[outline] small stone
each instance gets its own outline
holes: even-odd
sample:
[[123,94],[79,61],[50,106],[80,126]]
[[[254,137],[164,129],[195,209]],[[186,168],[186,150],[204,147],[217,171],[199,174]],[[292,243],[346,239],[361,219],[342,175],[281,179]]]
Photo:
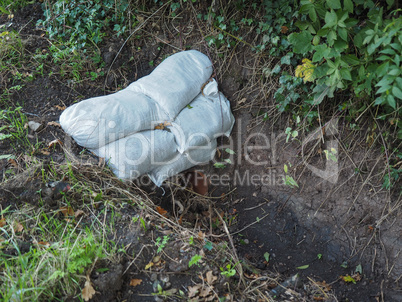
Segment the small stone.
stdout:
[[161,275],[160,280],[165,283],[169,282],[169,276],[162,276]]
[[153,282],[157,280],[157,274],[156,273],[152,273],[150,277],[150,280]]
[[43,125],[40,123],[33,121],[29,121],[28,124],[29,128],[35,132],[37,132],[43,129]]
[[166,282],[166,284],[164,286],[164,290],[170,289],[169,288],[173,285],[169,282]]

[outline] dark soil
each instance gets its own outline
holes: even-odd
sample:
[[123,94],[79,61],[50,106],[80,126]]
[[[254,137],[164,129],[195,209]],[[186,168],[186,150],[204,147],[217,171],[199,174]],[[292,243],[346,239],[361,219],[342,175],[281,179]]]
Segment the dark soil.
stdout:
[[[245,98],[248,103],[261,96],[246,85],[252,82],[250,71],[254,59],[248,50],[240,45],[232,60],[223,68],[221,59],[211,51],[221,88],[230,101],[237,121],[230,141],[221,141],[225,149],[227,145],[237,153],[232,158],[233,165],[221,170],[211,165],[199,167],[209,177],[226,176],[230,180],[223,183],[211,181],[210,196],[215,197],[230,193],[221,198],[207,199],[189,206],[183,218],[183,225],[196,228],[210,217],[222,212],[225,217],[239,257],[251,267],[249,274],[256,271],[277,274],[282,282],[298,273],[301,277],[299,292],[308,291],[302,286],[311,280],[330,283],[338,301],[402,301],[401,277],[402,273],[401,207],[393,208],[399,201],[381,186],[379,175],[384,160],[378,149],[366,146],[364,130],[352,137],[345,126],[345,118],[339,117],[336,134],[325,136],[325,143],[317,146],[306,144],[312,154],[302,157],[300,142],[287,142],[283,132],[290,122],[283,117],[262,122],[257,113],[263,105],[259,103],[247,106],[241,100]],[[109,93],[151,72],[150,60],[157,66],[163,57],[177,51],[168,45],[161,47],[155,36],[144,34],[143,40],[130,43],[124,48],[108,75],[108,69],[123,41],[116,39],[107,41],[100,47],[105,63],[105,75],[94,81],[86,80],[76,84],[56,73],[49,76],[50,68],[30,82],[23,83],[23,88],[12,95],[12,103],[21,106],[28,119],[42,123],[46,127],[38,132],[29,131],[28,137],[32,142],[39,141],[46,145],[55,138],[66,142],[65,133],[58,127],[47,124],[57,120],[61,112],[56,106],[68,106],[83,99]],[[145,234],[131,218],[139,214],[134,208],[126,205],[116,227],[116,239],[120,245],[130,245],[127,254],[114,263],[98,263],[96,268],[109,267],[106,272],[93,271],[90,278],[98,291],[93,301],[154,301],[159,284],[165,291],[173,289],[185,291],[199,281],[196,268],[188,269],[188,262],[195,252],[183,250],[181,240],[171,241],[163,251],[168,256],[151,272],[143,270],[148,263],[155,260],[155,246],[151,240],[167,231],[162,225],[157,230],[150,224],[150,232]],[[19,180],[1,186],[0,201],[2,208],[28,203],[38,206],[38,187],[43,186],[38,178],[32,177],[32,171],[21,171]],[[35,27],[35,21],[43,15],[39,5],[30,5],[14,15],[12,27],[28,39],[26,50],[33,53],[38,49],[48,49],[49,43]],[[329,164],[323,152],[331,140],[339,142],[336,182],[325,180],[306,167],[305,163],[323,169]],[[146,191],[155,204],[162,206],[174,218],[175,208],[169,186],[165,186],[166,195],[161,189],[142,187],[137,192]],[[36,151],[35,156],[45,162],[52,160],[61,163],[66,159],[61,149],[55,148],[48,155]],[[191,48],[206,52],[201,36],[196,31],[184,42]],[[293,189],[283,183],[284,164],[288,165],[299,187]],[[31,153],[16,145],[1,145],[0,154]],[[354,275],[359,264],[362,269],[361,280],[354,284],[345,283],[339,276]],[[204,267],[203,272],[211,270],[220,277],[217,289],[224,293],[227,289],[218,267]],[[186,204],[192,197],[191,193],[174,190],[174,198]],[[164,32],[172,45],[182,49],[183,40]],[[0,160],[2,175],[10,166],[10,162]],[[72,152],[77,156],[83,150],[72,141]],[[136,287],[130,286],[131,279],[141,279],[142,283]],[[87,153],[86,160],[97,164],[98,160]],[[182,27],[191,22],[191,15],[182,20]],[[236,296],[233,301],[247,301],[246,297]],[[210,231],[226,236],[222,228]],[[264,253],[270,253],[269,262],[264,257]],[[1,17],[1,24],[9,21]],[[356,173],[357,166],[363,173]],[[21,156],[17,161],[25,161]],[[138,44],[142,50],[137,52]]]

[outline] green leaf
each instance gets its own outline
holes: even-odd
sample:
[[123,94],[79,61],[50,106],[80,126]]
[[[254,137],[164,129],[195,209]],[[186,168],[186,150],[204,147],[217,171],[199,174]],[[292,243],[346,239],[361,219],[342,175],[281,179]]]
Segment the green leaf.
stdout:
[[281,64],[291,65],[289,64],[291,64],[290,57],[286,55],[285,57],[284,55],[281,59]]
[[390,48],[386,48],[386,49],[380,51],[380,53],[385,54],[395,55],[396,54],[395,50],[394,50]]
[[358,65],[360,64],[360,60],[354,55],[349,54],[347,55],[342,56],[343,60],[350,65]]
[[7,160],[11,159],[15,159],[15,156],[11,154],[7,154],[3,155],[0,155],[0,160],[3,159],[7,159]]
[[329,87],[326,85],[318,85],[314,88],[313,92],[315,92],[314,96],[313,105],[317,105],[321,103],[323,101],[324,97],[328,95],[329,91]]
[[398,88],[398,87],[394,85],[392,88],[392,92],[395,97],[397,97],[397,98],[402,100],[402,90]]
[[333,46],[335,41],[337,38],[336,32],[334,30],[330,30],[328,33],[327,38],[329,46]]
[[326,0],[326,2],[329,8],[334,9],[341,9],[341,5],[340,0]]
[[308,14],[309,14],[310,19],[314,22],[318,21],[317,20],[317,16],[314,6],[312,6],[309,10]]
[[[287,173],[288,173],[288,167],[285,163],[284,165],[284,172]],[[287,129],[289,129],[288,127]]]
[[235,154],[235,151],[232,150],[228,148],[226,148],[225,151],[226,152],[229,154]]
[[397,84],[399,89],[400,88],[402,91],[402,78],[400,77],[399,77],[395,79],[395,80]]
[[389,61],[385,62],[379,66],[376,72],[378,76],[382,77],[383,76],[387,73],[389,65]]
[[94,199],[94,202],[99,202],[101,200],[102,196],[102,192],[101,192],[97,194]]
[[270,256],[271,255],[267,252],[264,253],[264,259],[267,261],[265,262],[269,262]]
[[338,21],[336,13],[332,10],[330,11],[332,12],[327,12],[325,16],[325,22],[326,24],[322,27],[325,28],[331,28],[337,25],[337,21]]
[[396,102],[394,97],[392,96],[394,95],[389,94],[387,97],[387,101],[390,106],[394,109],[396,109]]
[[311,42],[313,37],[312,36],[309,32],[305,31],[304,31],[300,33],[293,33],[289,35],[288,40],[292,45],[293,47],[293,52],[300,54],[304,54],[312,50],[312,46]]
[[344,10],[348,11],[349,13],[353,13],[353,4],[352,0],[344,0]]
[[338,33],[341,38],[345,41],[347,41],[348,36],[348,32],[346,28],[338,28]]
[[355,272],[360,274],[361,276],[362,274],[362,268],[361,264],[360,264],[356,266],[355,271]]
[[8,11],[1,6],[0,7],[0,12],[1,12],[7,15],[10,15],[11,13],[12,12]]
[[296,268],[299,269],[303,270],[308,268],[310,266],[308,265],[302,265],[304,266],[300,266]]
[[324,58],[328,58],[328,56],[331,50],[326,44],[322,44],[320,45],[316,45],[318,46],[314,47],[315,52],[312,59],[312,62],[317,62],[321,61]]
[[347,80],[352,81],[352,77],[349,69],[343,68],[340,71],[340,72],[342,79],[343,79]]
[[341,278],[346,282],[353,282],[351,283],[356,284],[356,281],[350,276],[348,275]]
[[226,167],[227,166],[223,163],[217,163],[219,162],[215,163],[214,162],[214,167],[217,168],[221,168],[222,169]]
[[392,76],[396,76],[400,74],[400,69],[397,67],[392,69],[387,73]]

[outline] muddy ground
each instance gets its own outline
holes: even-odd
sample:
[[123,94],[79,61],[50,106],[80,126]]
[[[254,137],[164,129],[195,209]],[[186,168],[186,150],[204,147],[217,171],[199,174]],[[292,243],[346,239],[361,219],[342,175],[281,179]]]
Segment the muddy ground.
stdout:
[[[193,28],[183,39],[174,34],[174,28],[156,18],[157,27],[149,24],[141,39],[130,42],[118,53],[124,41],[117,38],[104,41],[100,48],[105,63],[104,75],[93,81],[87,80],[77,83],[58,74],[49,75],[46,70],[13,94],[12,103],[21,106],[28,118],[48,126],[39,132],[30,132],[30,139],[48,142],[58,138],[64,142],[70,141],[59,127],[48,125],[50,121],[57,121],[61,111],[56,106],[68,106],[83,99],[110,93],[149,73],[167,56],[186,46],[207,53],[214,63],[220,88],[231,102],[236,121],[231,138],[220,142],[222,149],[229,147],[237,153],[231,156],[233,164],[224,169],[217,169],[211,164],[197,168],[210,178],[209,197],[190,205],[194,198],[191,193],[165,185],[164,189],[127,185],[140,195],[143,190],[149,193],[141,197],[148,198],[168,211],[171,218],[177,218],[172,195],[189,206],[183,219],[187,227],[196,229],[207,218],[223,212],[239,258],[253,268],[247,274],[264,272],[283,281],[299,273],[301,279],[298,286],[291,283],[291,287],[300,292],[308,290],[302,286],[311,280],[330,284],[337,301],[401,301],[402,251],[402,237],[401,201],[397,194],[383,189],[381,179],[385,159],[377,144],[370,145],[366,143],[368,125],[363,120],[360,131],[351,131],[344,116],[322,116],[322,125],[326,125],[325,135],[310,135],[313,130],[293,141],[286,142],[285,128],[292,124],[291,118],[276,113],[272,93],[254,89],[261,82],[254,73],[256,64],[271,61],[268,57],[253,55],[250,49],[241,44],[223,60],[213,48],[207,48],[194,23],[194,18],[190,15],[176,21],[182,30]],[[164,288],[186,290],[197,281],[197,269],[187,266],[192,254],[183,249],[181,241],[171,241],[164,251],[167,256],[162,267],[151,271],[143,269],[155,254],[152,241],[157,236],[153,232],[145,234],[142,229],[132,223],[132,217],[140,213],[126,204],[118,223],[116,237],[120,244],[129,245],[129,254],[140,255],[135,259],[124,257],[116,263],[98,264],[111,268],[106,274],[93,273],[91,277],[98,293],[92,301],[155,301],[154,293],[160,283]],[[11,21],[2,16],[0,24],[12,22],[11,28],[18,31],[25,40],[27,51],[34,53],[36,49],[47,50],[50,43],[35,26],[36,19],[43,17],[40,5],[32,5],[16,13]],[[16,181],[0,194],[2,207],[22,205],[27,202],[38,206],[37,199],[28,196],[37,189],[38,182]],[[36,154],[40,160],[62,162],[67,159],[61,150],[55,149],[49,154]],[[299,184],[297,189],[283,183],[284,163],[289,166],[289,172]],[[344,282],[339,276],[354,275],[361,265],[360,279],[356,284]],[[336,161],[327,160],[324,151],[334,147],[338,150]],[[2,144],[1,153],[24,152]],[[78,157],[83,149],[71,142],[71,151]],[[217,291],[230,292],[221,277]],[[217,242],[227,234],[220,229],[214,230]],[[139,286],[133,287],[128,283],[134,278],[144,280]],[[2,173],[10,166],[6,160],[0,160]],[[272,117],[266,121],[258,113],[262,109]],[[207,267],[204,271],[212,270],[215,275],[220,275],[218,267]],[[248,300],[239,294],[233,297],[233,301]],[[271,255],[268,263],[264,257],[267,251]],[[307,294],[302,299],[313,301]],[[268,293],[274,286],[263,289]],[[97,163],[97,159],[87,155],[90,159]],[[268,80],[261,85],[272,85]],[[163,225],[157,232],[163,234]],[[160,41],[169,41],[169,46]],[[163,30],[164,26],[171,32]]]

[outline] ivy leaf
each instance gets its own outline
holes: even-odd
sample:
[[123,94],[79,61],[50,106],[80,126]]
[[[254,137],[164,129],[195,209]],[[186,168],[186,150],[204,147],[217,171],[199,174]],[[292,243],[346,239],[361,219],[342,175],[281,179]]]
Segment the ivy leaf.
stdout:
[[300,54],[304,54],[312,50],[312,46],[311,42],[313,37],[312,36],[308,31],[303,31],[300,33],[292,33],[292,34],[288,36],[288,41],[292,44],[294,52]]
[[332,9],[341,9],[341,5],[340,0],[326,0],[326,2],[329,8],[330,7]]

